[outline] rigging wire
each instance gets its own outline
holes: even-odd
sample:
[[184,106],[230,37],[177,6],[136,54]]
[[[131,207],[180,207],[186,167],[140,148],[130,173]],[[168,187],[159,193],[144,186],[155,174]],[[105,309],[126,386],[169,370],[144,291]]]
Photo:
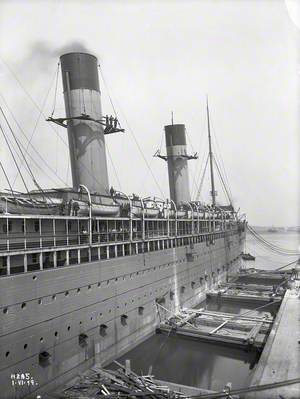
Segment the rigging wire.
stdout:
[[53,110],[51,114],[51,117],[53,117],[55,110],[56,106],[57,90],[58,86],[58,82],[59,68],[60,64],[58,61],[56,75],[55,90],[54,97]]
[[[128,129],[131,134],[138,149],[145,163],[148,168],[153,179],[162,197],[164,197],[164,194],[151,168],[149,163],[146,158],[136,138],[132,128],[131,128],[124,112],[121,107],[119,102],[117,101],[119,109],[120,110],[127,125]],[[102,69],[99,64],[99,68],[102,79],[106,88],[109,99],[115,115],[117,118],[117,115],[116,110],[111,97]]]
[[220,178],[224,191],[225,195],[226,195],[228,200],[231,206],[232,204],[232,199],[229,192],[228,193],[228,189],[221,173],[217,160],[213,154],[213,160],[217,168],[218,174]]
[[199,169],[198,176],[196,179],[196,180],[195,184],[193,188],[193,192],[192,197],[194,197],[194,194],[198,195],[200,199],[200,194],[196,194],[200,192],[199,191],[200,184],[198,185],[197,186],[197,181],[201,180],[199,181],[201,182],[204,177],[203,176],[203,171],[202,173],[203,165],[205,169],[207,167],[205,166],[207,161],[205,161],[205,157],[206,153],[204,151],[203,154],[200,164],[198,166],[200,165]]
[[[45,119],[48,117],[43,113],[41,109],[37,103],[30,94],[25,88],[14,72],[4,60],[4,59],[0,57],[0,59],[5,65],[10,72],[18,83],[19,85],[30,100],[35,107],[39,110]],[[86,167],[83,163],[79,161],[80,166],[87,171],[87,172],[91,177],[94,181],[101,185],[101,184],[97,179],[91,172],[89,168]],[[66,142],[60,135],[57,130],[56,130],[52,124],[50,124],[50,127],[59,138],[66,147],[69,148],[68,144]]]
[[294,251],[296,250],[291,250],[282,248],[277,245],[267,241],[267,240],[256,232],[251,226],[247,226],[249,231],[255,235],[257,237],[264,243],[272,247],[273,248],[287,252],[292,253],[296,252]]
[[119,178],[116,168],[110,153],[108,146],[106,146],[107,151],[110,161],[112,165],[113,170],[118,184],[120,189],[121,191],[122,189],[121,184]]
[[229,393],[225,391],[212,393],[208,394],[194,395],[190,396],[190,398],[195,399],[215,399],[232,397],[232,396],[244,394],[252,392],[256,392],[269,390],[281,387],[300,383],[300,377],[295,378],[287,380],[265,384],[253,386],[250,386],[246,388],[236,389],[230,390],[230,392]]
[[223,169],[224,178],[227,184],[228,189],[231,197],[232,199],[232,195],[229,182],[228,176],[226,170],[224,161],[222,155],[222,151],[221,153],[220,147],[217,136],[213,121],[213,118],[211,118],[211,124],[213,135],[215,139],[216,147],[218,150],[219,155],[220,153],[220,162],[221,166]]
[[[29,140],[26,134],[22,127],[20,125],[15,117],[3,95],[0,92],[0,96],[6,107],[13,119],[22,134],[25,138],[27,142],[27,144],[26,149],[20,141],[20,143],[25,151],[26,155],[29,156],[38,168],[40,170],[55,184],[57,184],[57,182],[52,179],[41,167],[34,159],[30,154],[28,151],[29,145],[39,158],[52,173],[65,185],[67,185],[66,183],[57,173],[48,163],[35,148],[31,141],[32,141],[33,134],[33,132]],[[14,185],[16,178],[16,176],[13,183],[13,185]],[[22,159],[21,162],[21,166],[23,162],[23,160]]]
[[15,196],[12,186],[8,177],[1,161],[0,162],[0,166],[6,179],[11,191],[12,196],[15,198]]
[[280,247],[274,244],[269,242],[266,240],[254,230],[251,226],[247,225],[247,228],[251,235],[252,234],[257,241],[267,248],[273,251],[274,252],[284,255],[288,255],[290,256],[295,255],[299,255],[300,254],[299,252],[295,250],[291,250],[283,248]]
[[[196,180],[197,176],[196,170],[196,166],[195,164],[195,168],[190,167],[190,172],[192,176],[192,192],[195,185],[197,188],[197,184]],[[196,152],[193,146],[189,133],[187,129],[185,129],[186,133],[186,136],[188,140],[188,142],[190,146],[193,153],[196,154]],[[193,199],[193,192],[191,196]]]
[[17,169],[21,178],[25,188],[30,198],[30,196],[29,191],[24,178],[22,174],[18,164],[14,155],[7,137],[5,133],[1,124],[0,122],[0,129],[7,145],[14,162]]
[[0,104],[0,111],[5,120],[8,127],[15,141],[28,170],[32,180],[35,185],[41,192],[45,199],[48,197],[48,198],[52,204],[52,199],[44,194],[44,192],[38,183],[28,162],[24,154],[17,138],[5,114]]
[[[196,162],[195,170],[196,178],[195,184],[192,188],[192,199],[196,193],[197,193],[198,189],[197,183],[201,177],[201,172],[205,161],[205,157],[206,153],[204,150],[203,155],[200,163],[200,156]],[[198,150],[199,155],[200,153],[205,139],[207,138],[204,132],[204,125],[203,127],[204,122],[202,122],[202,125],[200,129],[199,152]],[[201,120],[205,121],[205,117]]]
[[209,159],[209,155],[208,153],[206,160],[205,166],[203,172],[199,186],[199,187],[196,197],[196,201],[198,201],[200,197],[201,192],[203,187],[204,180],[207,168]]

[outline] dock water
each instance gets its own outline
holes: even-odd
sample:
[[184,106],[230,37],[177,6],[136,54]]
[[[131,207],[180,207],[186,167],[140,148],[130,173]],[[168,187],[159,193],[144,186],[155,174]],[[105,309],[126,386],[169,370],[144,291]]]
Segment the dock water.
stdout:
[[[291,279],[293,272],[280,276],[275,273],[264,276],[264,271],[256,271],[258,279],[253,275],[250,276],[251,283],[244,283],[248,276],[243,272],[233,276],[229,283],[220,284],[218,289],[208,293],[206,300],[193,309],[184,309],[162,321],[155,334],[133,349],[117,359],[117,363],[105,365],[107,369],[117,371],[120,364],[127,364],[130,360],[130,369],[135,373],[142,376],[151,376],[161,385],[173,387],[189,396],[194,394],[212,398],[228,386],[232,387],[232,398],[249,399],[300,399],[300,383],[277,388],[248,393],[248,388],[268,384],[272,384],[299,377],[300,365],[299,346],[300,328],[300,281],[292,279],[292,283],[286,283]],[[229,298],[236,292],[237,297],[245,297],[240,301]],[[265,285],[267,279],[269,286]]]

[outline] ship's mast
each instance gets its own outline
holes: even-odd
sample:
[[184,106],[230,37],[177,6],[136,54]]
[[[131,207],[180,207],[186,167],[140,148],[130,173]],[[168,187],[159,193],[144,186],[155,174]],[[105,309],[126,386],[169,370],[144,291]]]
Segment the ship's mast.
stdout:
[[208,97],[206,98],[207,112],[207,116],[208,130],[209,150],[210,167],[211,183],[211,189],[212,201],[212,205],[215,206],[216,204],[216,196],[214,180],[213,161],[213,157],[211,141],[210,122],[209,112],[208,101]]

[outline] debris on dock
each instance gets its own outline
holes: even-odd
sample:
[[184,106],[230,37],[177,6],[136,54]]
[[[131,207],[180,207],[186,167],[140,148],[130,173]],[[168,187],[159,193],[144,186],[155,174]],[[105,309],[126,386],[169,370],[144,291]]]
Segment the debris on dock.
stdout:
[[52,398],[67,399],[90,399],[131,397],[135,398],[144,397],[151,399],[162,398],[175,399],[183,399],[188,397],[182,393],[171,389],[166,385],[161,385],[153,379],[152,375],[139,376],[130,369],[130,361],[124,366],[115,361],[119,368],[116,370],[110,370],[95,366],[79,377],[63,389],[52,394]]

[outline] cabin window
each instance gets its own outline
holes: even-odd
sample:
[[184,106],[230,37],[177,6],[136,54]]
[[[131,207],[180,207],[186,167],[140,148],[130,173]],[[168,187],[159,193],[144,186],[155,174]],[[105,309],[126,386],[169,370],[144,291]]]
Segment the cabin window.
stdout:
[[35,232],[39,232],[39,221],[34,221],[34,230]]
[[11,232],[12,230],[12,221],[8,221],[8,223],[5,223],[3,226],[3,231],[4,233]]
[[0,258],[1,262],[0,264],[2,268],[3,266],[3,268],[7,267],[7,257],[5,256]]

